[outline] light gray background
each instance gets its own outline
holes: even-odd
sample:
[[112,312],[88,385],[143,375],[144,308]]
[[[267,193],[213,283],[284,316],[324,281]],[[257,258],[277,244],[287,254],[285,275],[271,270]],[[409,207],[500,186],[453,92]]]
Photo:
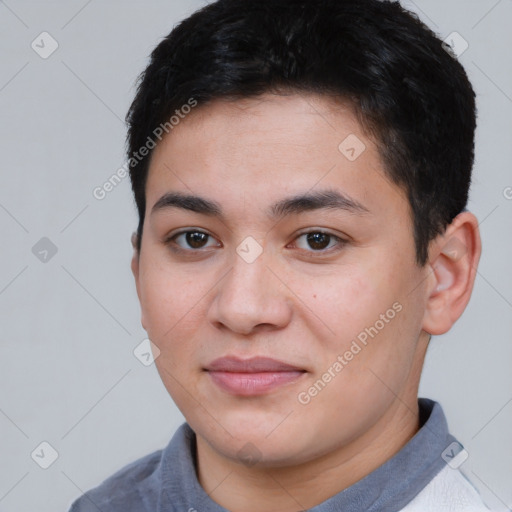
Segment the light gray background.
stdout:
[[[205,3],[199,0],[137,1],[46,1],[10,0],[0,3],[0,110],[1,185],[0,190],[1,267],[0,272],[0,510],[4,512],[65,512],[74,499],[132,460],[165,446],[183,418],[164,389],[154,366],[145,367],[132,352],[145,337],[129,263],[131,255],[130,236],[137,223],[128,178],[99,202],[91,193],[123,165],[125,129],[123,119],[134,93],[134,82],[153,47],[181,20]],[[459,322],[449,333],[432,339],[419,394],[436,399],[443,405],[452,431],[466,447],[469,457],[462,467],[495,510],[509,510],[512,505],[512,282],[512,200],[505,197],[504,190],[512,185],[512,75],[510,58],[512,9],[511,0],[403,1],[443,38],[456,30],[470,45],[460,57],[477,92],[479,112],[474,180],[469,207],[480,221],[484,249],[471,302]],[[30,456],[43,440],[49,442],[60,456],[47,470],[41,469]],[[31,42],[45,30],[60,44],[56,52],[44,60],[31,47]],[[59,251],[44,264],[31,251],[40,238],[49,237]]]

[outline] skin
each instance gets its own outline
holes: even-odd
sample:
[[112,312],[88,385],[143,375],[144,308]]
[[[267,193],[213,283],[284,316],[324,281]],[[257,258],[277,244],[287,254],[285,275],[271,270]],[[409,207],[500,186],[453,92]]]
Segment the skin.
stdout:
[[[416,265],[410,206],[403,191],[386,179],[377,149],[346,104],[313,94],[265,95],[257,98],[233,101],[218,100],[194,110],[157,145],[152,156],[146,189],[147,207],[140,255],[135,248],[131,265],[142,310],[142,325],[160,352],[155,362],[162,381],[197,436],[198,480],[214,501],[233,512],[274,511],[298,511],[317,505],[364,477],[398,452],[419,429],[417,394],[423,361],[430,337],[447,332],[462,313],[470,298],[481,250],[477,219],[468,211],[457,216],[444,233],[430,243],[429,261],[423,268]],[[229,355],[247,358],[258,355],[275,358],[306,370],[299,379],[259,396],[234,396],[217,387],[204,367],[216,358]],[[364,214],[332,209],[314,210],[270,220],[266,215],[268,206],[285,197],[329,188],[350,196],[370,210]],[[348,350],[358,334],[374,324],[397,302],[403,307],[306,405],[298,402],[299,393],[306,391]],[[194,194],[220,203],[225,216],[221,219],[178,208],[150,211],[161,196],[170,191]],[[367,148],[352,162],[337,147],[349,134],[355,134]],[[250,264],[236,253],[237,246],[251,235],[264,251]],[[183,229],[208,233],[201,245],[190,246],[184,235],[166,244],[165,240]],[[303,235],[320,229],[333,235],[320,250]],[[253,459],[247,464],[247,443],[252,443]]]

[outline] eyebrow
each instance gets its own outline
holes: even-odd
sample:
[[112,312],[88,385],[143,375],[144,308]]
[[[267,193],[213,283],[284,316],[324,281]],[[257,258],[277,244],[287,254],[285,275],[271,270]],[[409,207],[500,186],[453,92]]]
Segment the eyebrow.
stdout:
[[[325,209],[343,210],[353,214],[362,215],[372,213],[364,205],[347,195],[335,190],[327,189],[293,196],[280,200],[269,207],[267,214],[269,218],[273,219],[288,215],[299,214],[304,212]],[[224,218],[222,207],[218,202],[195,195],[176,192],[170,192],[163,195],[152,207],[151,214],[170,208],[178,208],[213,217]]]

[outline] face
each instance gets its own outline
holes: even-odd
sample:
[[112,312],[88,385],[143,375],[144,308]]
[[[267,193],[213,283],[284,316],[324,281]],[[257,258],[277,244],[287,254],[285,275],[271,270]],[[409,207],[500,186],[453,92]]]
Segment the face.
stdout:
[[[416,266],[410,206],[403,192],[386,179],[375,143],[366,136],[348,107],[316,95],[265,96],[233,102],[217,101],[193,111],[160,142],[153,152],[146,188],[147,207],[140,255],[132,262],[142,311],[142,325],[160,352],[155,362],[163,383],[192,428],[214,451],[230,459],[256,458],[269,466],[299,464],[348,445],[372,430],[392,409],[398,398],[415,400],[421,344],[427,333],[421,330],[426,300],[425,269]],[[189,195],[200,199],[179,199]]]

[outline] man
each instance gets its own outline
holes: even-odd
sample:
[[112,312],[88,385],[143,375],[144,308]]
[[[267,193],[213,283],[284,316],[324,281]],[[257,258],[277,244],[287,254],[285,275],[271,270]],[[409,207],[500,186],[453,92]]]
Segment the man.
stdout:
[[464,449],[448,431],[441,405],[417,396],[421,371],[430,336],[446,333],[461,315],[470,299],[481,249],[477,218],[466,209],[473,159],[475,120],[474,92],[462,67],[432,32],[397,3],[372,0],[218,0],[185,19],[154,49],[127,117],[130,174],[139,217],[132,266],[142,311],[142,324],[152,342],[158,374],[186,419],[166,448],[133,462],[76,501],[70,511],[246,511],[488,511],[459,468]]

